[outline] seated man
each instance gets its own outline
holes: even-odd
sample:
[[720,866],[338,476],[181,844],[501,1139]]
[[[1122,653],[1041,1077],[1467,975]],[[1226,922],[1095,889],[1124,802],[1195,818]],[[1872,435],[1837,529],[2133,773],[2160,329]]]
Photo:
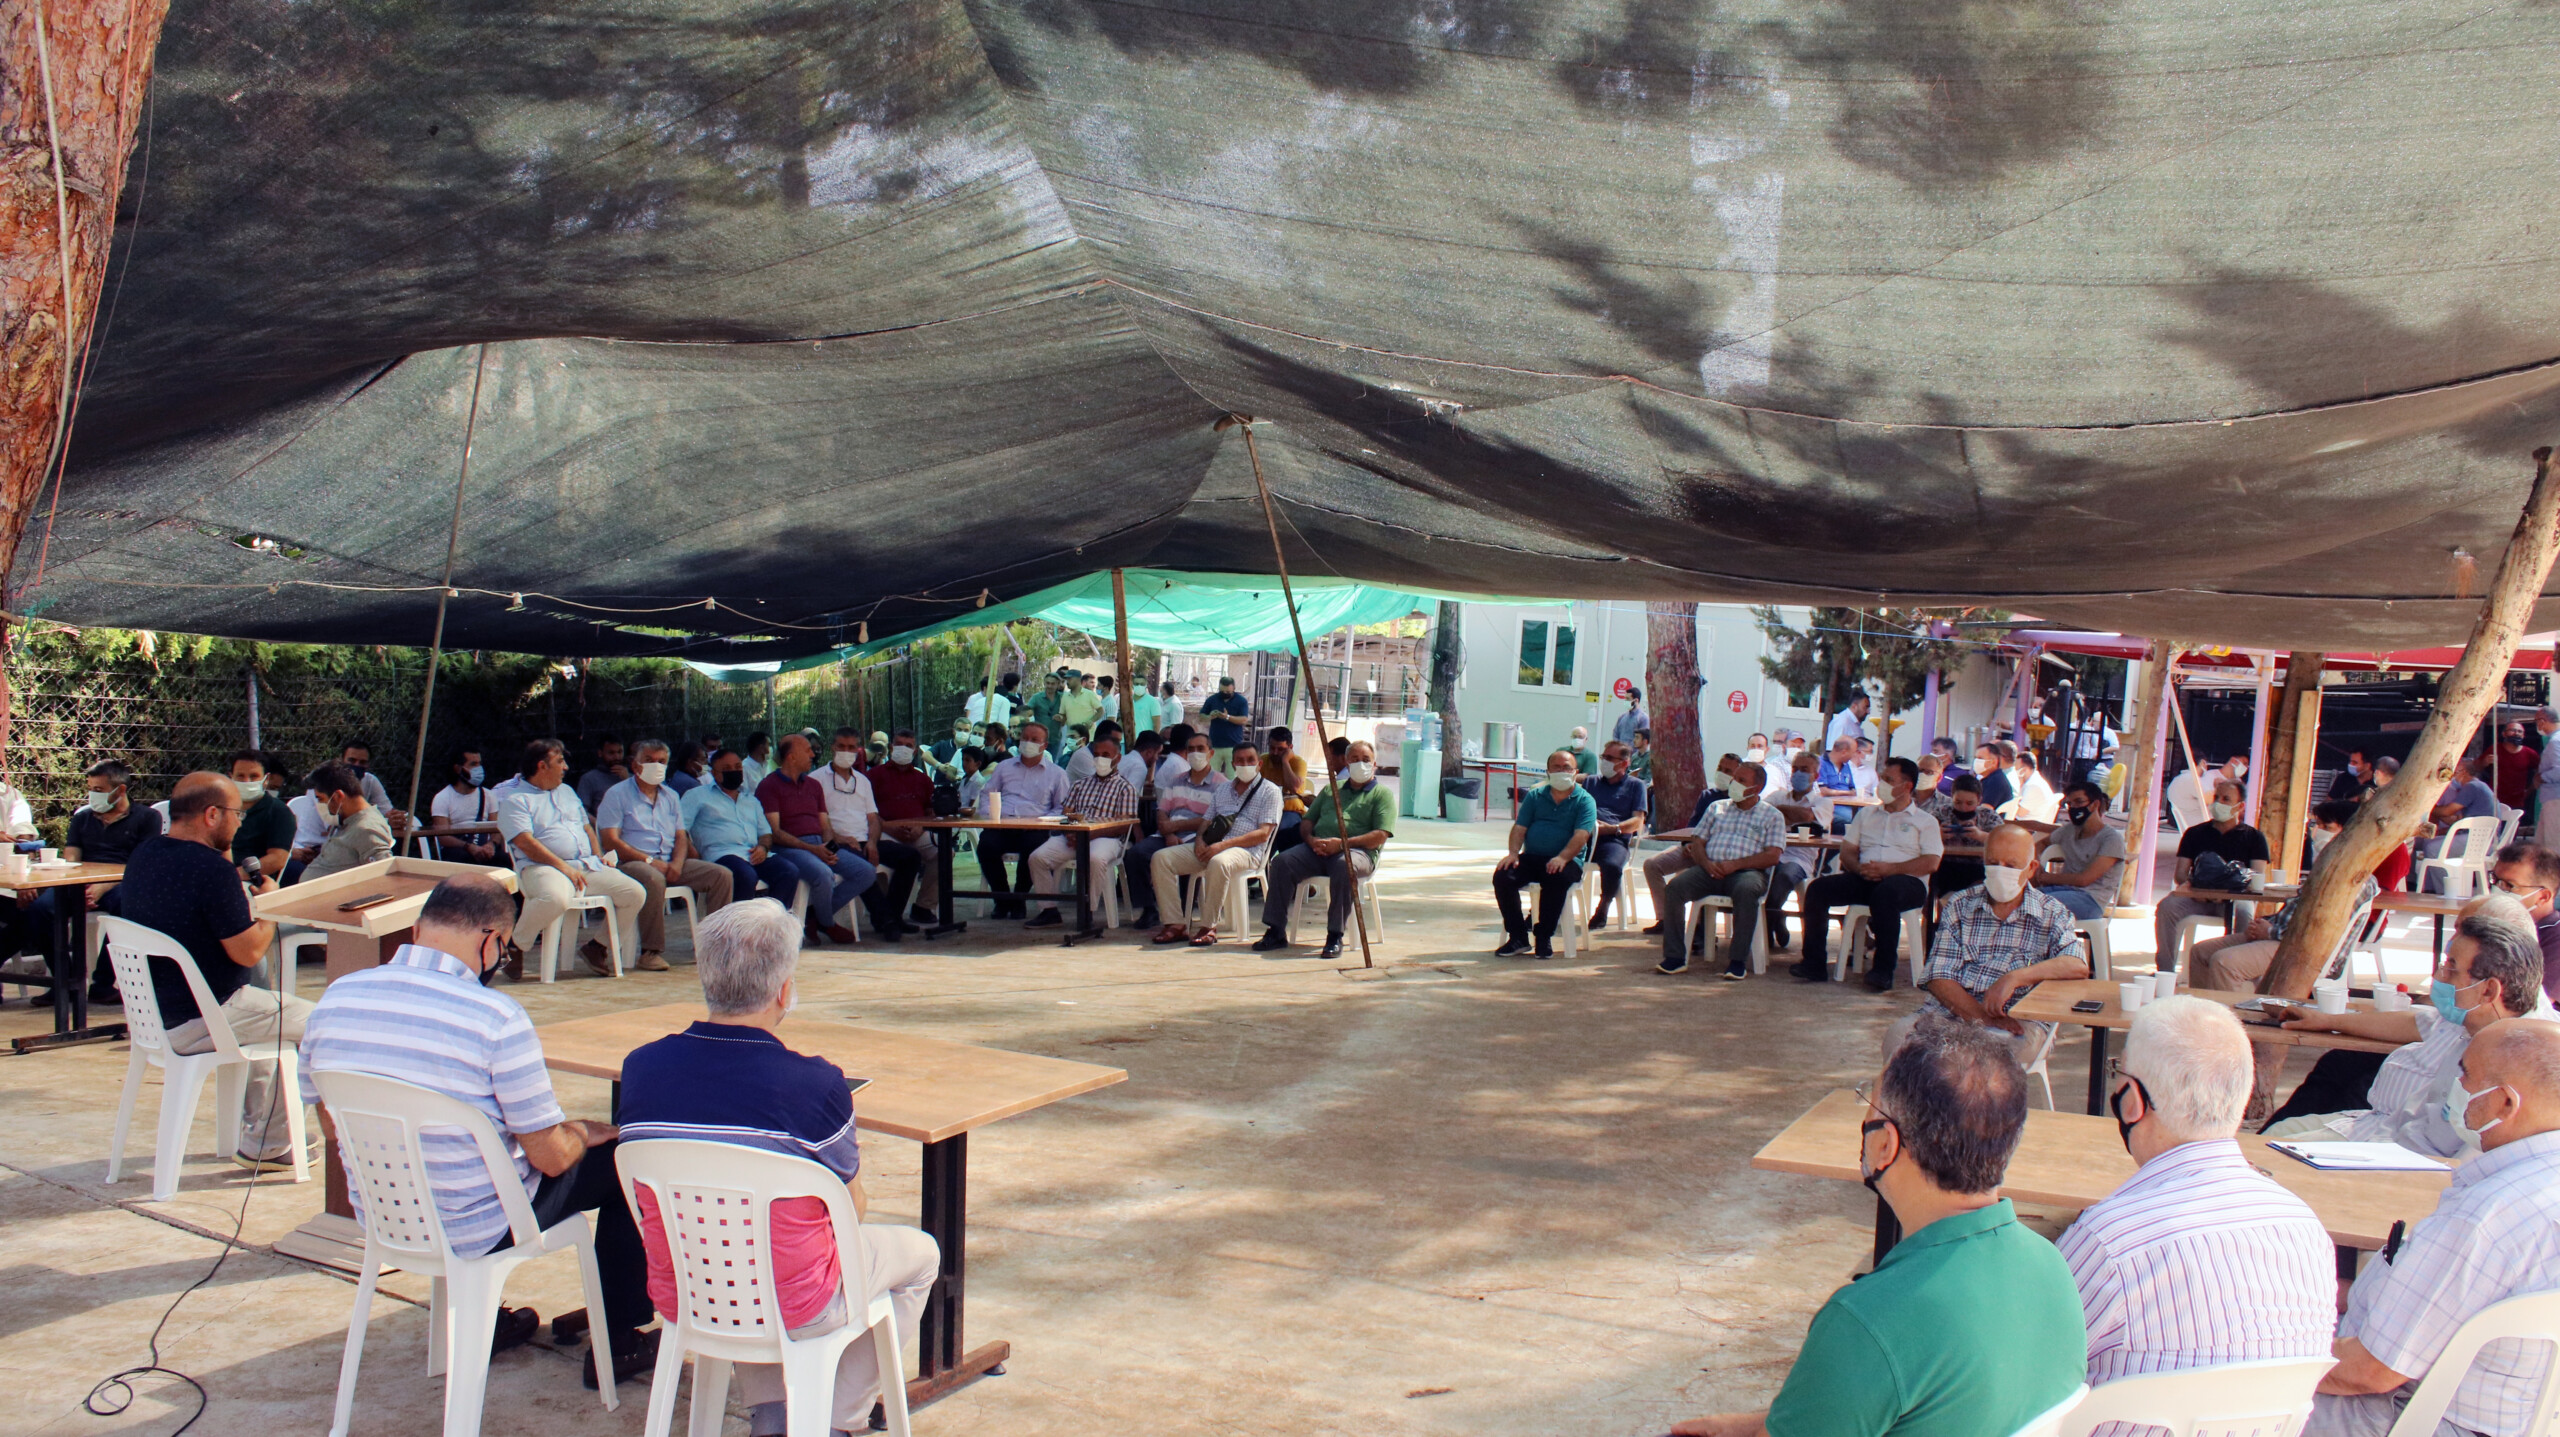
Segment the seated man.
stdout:
[[1591,776],[1598,772],[1596,758],[1590,747],[1588,729],[1582,726],[1575,726],[1571,731],[1565,747],[1573,761],[1578,775]]
[[[69,819],[62,857],[68,861],[125,865],[142,842],[161,834],[158,812],[131,802],[129,767],[113,759],[96,762],[86,770],[87,800]],[[41,889],[29,903],[27,914],[51,966],[59,940],[56,920],[60,904],[79,900],[87,912],[121,913],[119,884],[95,884]],[[90,981],[90,1002],[113,1003],[117,998],[114,968],[102,949]]]
[[1642,837],[1649,800],[1646,785],[1628,774],[1629,749],[1614,738],[1602,747],[1601,774],[1583,782],[1598,808],[1599,820],[1591,856],[1601,875],[1600,892],[1589,922],[1594,931],[1604,927],[1612,904],[1618,898],[1631,845]]
[[[265,958],[276,937],[276,924],[252,919],[248,894],[270,892],[277,885],[272,875],[262,875],[249,889],[227,856],[242,809],[236,785],[217,773],[187,774],[171,792],[169,831],[140,843],[126,867],[121,895],[123,918],[164,934],[186,950],[237,1040],[245,1047],[300,1037],[312,1004],[293,995],[248,985],[249,972]],[[239,1152],[233,1158],[256,1171],[290,1163],[291,1149],[285,1103],[297,1099],[277,1090],[275,1064],[254,1063],[246,1084]],[[139,1001],[155,1001],[171,1050],[185,1055],[212,1051],[212,1041],[190,986],[172,959],[150,958],[153,994]]]
[[2014,756],[2014,746],[2000,740],[1987,740],[1975,748],[1975,769],[1982,800],[1996,810],[2016,800],[2015,778],[2007,771],[2009,759]]
[[[788,1334],[805,1338],[855,1322],[877,1294],[888,1294],[905,1350],[913,1350],[920,1314],[940,1271],[935,1239],[915,1228],[869,1221],[855,1120],[846,1074],[826,1058],[794,1052],[777,1035],[794,1004],[800,933],[786,909],[766,899],[734,905],[699,926],[696,966],[709,1018],[632,1051],[623,1064],[619,1113],[621,1141],[682,1140],[730,1144],[818,1162],[843,1180],[861,1227],[862,1270],[851,1284],[855,1303],[845,1302],[844,1262],[825,1204],[815,1197],[782,1198],[767,1217],[773,1277]],[[858,1338],[846,1347],[837,1365],[827,1429],[865,1433],[882,1380],[872,1342]],[[740,1363],[733,1369],[752,1437],[778,1437],[787,1430],[784,1376],[778,1364]],[[635,1190],[652,1304],[666,1323],[678,1315],[675,1273],[655,1192]]]
[[[1494,951],[1495,956],[1511,956],[1531,949],[1531,920],[1523,911],[1520,889],[1533,883],[1541,889],[1540,912],[1535,927],[1535,957],[1550,958],[1552,936],[1567,907],[1570,893],[1581,880],[1582,859],[1599,823],[1596,801],[1580,785],[1574,752],[1561,748],[1547,757],[1545,786],[1524,796],[1508,835],[1506,853],[1494,867],[1492,883],[1507,937]],[[1672,933],[1669,909],[1664,909],[1664,933]]]
[[1818,786],[1833,799],[1858,797],[1860,792],[1857,773],[1858,743],[1854,737],[1842,737],[1832,742],[1827,756],[1821,760],[1817,775]]
[[1889,1026],[1884,1049],[1889,1058],[1918,1019],[1934,1012],[1996,1029],[2018,1040],[2021,1060],[2029,1059],[2050,1035],[2049,1024],[2025,1024],[2008,1016],[2008,1010],[2028,985],[2045,980],[2079,980],[2090,976],[2070,912],[2026,882],[2033,851],[2033,835],[2013,824],[1994,830],[1986,845],[1984,882],[1951,897],[1946,903],[1919,984],[1929,994],[1919,1010]]
[[[1326,936],[1321,956],[1328,959],[1343,956],[1343,937],[1356,897],[1356,882],[1373,874],[1384,843],[1391,837],[1395,810],[1394,798],[1377,780],[1373,745],[1363,740],[1349,744],[1345,769],[1333,783],[1316,790],[1303,826],[1304,843],[1274,856],[1266,875],[1265,933],[1253,947],[1260,952],[1288,947],[1285,930],[1289,913],[1303,884],[1322,874],[1329,881]],[[1336,813],[1337,790],[1341,811]]]
[[[1066,771],[1071,786],[1093,775],[1095,757],[1093,744],[1109,737],[1120,749],[1125,749],[1122,728],[1116,719],[1106,719],[1091,727],[1090,738],[1075,744],[1066,761]],[[1070,729],[1070,738],[1077,730]]]
[[639,952],[635,966],[643,971],[667,971],[664,955],[668,888],[688,888],[694,893],[698,909],[691,915],[697,932],[703,919],[730,903],[736,880],[728,868],[694,854],[683,823],[683,799],[669,784],[669,746],[661,739],[642,739],[630,752],[638,770],[602,792],[596,818],[602,848],[616,856],[620,874],[640,884],[647,894],[638,914]]
[[2017,792],[2015,800],[2000,812],[2004,818],[2031,823],[2040,829],[2053,823],[2060,805],[2060,798],[2041,770],[2042,757],[2032,750],[2026,750],[2011,771]]
[[883,777],[899,771],[924,783],[924,804],[929,812],[931,784],[914,771],[915,748],[912,731],[900,730],[903,767],[890,762],[894,750],[883,733],[879,762],[871,763],[856,729],[841,726],[833,733],[827,766],[815,775],[825,799],[826,835],[839,859],[856,850],[878,878],[860,899],[872,916],[878,937],[888,942],[902,939],[910,926],[903,917],[917,886],[923,856],[915,848],[888,838],[878,788]]
[[673,750],[671,765],[665,785],[677,794],[679,800],[694,788],[708,781],[708,753],[698,742],[678,741]]
[[[1816,783],[1818,757],[1800,748],[1790,760],[1789,786],[1777,794],[1766,796],[1778,806],[1782,818],[1790,828],[1818,835],[1831,832],[1835,808]],[[1762,904],[1770,947],[1775,951],[1788,947],[1790,940],[1783,909],[1789,895],[1804,886],[1820,868],[1827,851],[1808,845],[1786,847],[1777,866],[1769,871],[1769,884]]]
[[1938,824],[1914,804],[1918,770],[1913,761],[1897,756],[1886,760],[1881,777],[1888,795],[1885,802],[1857,810],[1840,853],[1840,870],[1808,883],[1804,890],[1804,957],[1790,970],[1803,981],[1828,982],[1827,944],[1830,913],[1836,907],[1859,904],[1868,906],[1868,928],[1877,950],[1866,980],[1877,993],[1890,989],[1899,957],[1901,915],[1928,902],[1928,880],[1940,864],[1944,847]]
[[[483,784],[486,773],[478,747],[464,744],[451,755],[448,766],[448,784],[433,795],[429,804],[432,826],[447,828],[488,823],[496,802]],[[437,856],[447,861],[492,864],[501,861],[495,836],[484,832],[440,837],[436,842]]]
[[[1136,926],[1145,928],[1157,920],[1153,862],[1166,847],[1186,844],[1206,825],[1214,808],[1218,790],[1228,782],[1213,770],[1207,736],[1177,724],[1168,738],[1167,756],[1160,761],[1155,775],[1157,831],[1134,844],[1124,856],[1124,868],[1144,890],[1134,896],[1141,909]],[[1158,941],[1167,941],[1165,933],[1178,925],[1167,919],[1157,934]],[[1178,908],[1170,917],[1179,918]]]
[[[907,908],[906,926],[930,926],[938,921],[939,884],[939,845],[948,832],[926,828],[924,822],[932,818],[934,779],[922,764],[925,754],[912,727],[894,729],[887,763],[873,768],[868,774],[878,817],[880,861],[892,872],[892,893],[910,891],[915,895]],[[845,736],[839,732],[839,747]]]
[[[1065,817],[1078,822],[1106,822],[1135,819],[1138,798],[1119,770],[1118,738],[1109,733],[1092,741],[1091,773],[1070,787],[1063,810]],[[1048,899],[1025,926],[1033,927],[1057,926],[1063,922],[1055,901],[1062,871],[1075,866],[1076,844],[1067,834],[1052,835],[1030,853],[1027,865],[1033,877],[1033,892]],[[1088,840],[1090,882],[1079,898],[1087,910],[1100,909],[1104,875],[1125,850],[1129,836],[1096,834]]]
[[[568,785],[566,751],[557,740],[545,738],[528,742],[520,769],[526,785],[500,802],[497,815],[516,870],[523,905],[511,940],[528,955],[552,922],[564,915],[574,895],[599,893],[607,897],[626,952],[637,953],[637,919],[648,890],[604,863],[587,812]],[[608,948],[596,940],[587,940],[579,950],[582,959],[597,976],[614,976]]]
[[2235,1139],[2252,1083],[2250,1044],[2228,1007],[2180,994],[2148,1003],[2132,1020],[2109,1103],[2139,1170],[2127,1183],[2081,1214],[2056,1244],[2078,1287],[2089,1340],[2088,1381],[2094,1386],[2131,1376],[2277,1358],[2317,1358],[2329,1351],[2336,1314],[2333,1251],[2321,1220],[2305,1202],[2255,1166]]
[[[2189,985],[2196,989],[2233,992],[2261,992],[2282,938],[2297,916],[2301,901],[2299,893],[2270,916],[2255,917],[2237,932],[2194,942],[2189,963]],[[2265,1116],[2291,1050],[2283,1044],[2256,1044],[2257,1082],[2250,1105],[2251,1114]],[[2332,957],[2353,943],[2367,922],[2380,887],[2369,875],[2352,900],[2352,908]],[[2368,1078],[2379,1065],[2377,1055],[2334,1053],[2321,1055],[2324,1062],[2333,1056],[2363,1066]]]
[[[1642,864],[1642,871],[1652,899],[1656,920],[1641,930],[1647,936],[1658,936],[1667,929],[1662,917],[1667,911],[1667,885],[1673,877],[1696,866],[1684,842],[1649,856]],[[1710,777],[1692,808],[1684,828],[1693,833],[1701,829],[1710,810],[1728,799],[1728,792],[1721,784],[1721,774]]]
[[[518,1183],[543,1227],[583,1211],[594,1214],[594,1246],[605,1308],[601,1323],[617,1383],[648,1375],[655,1360],[657,1336],[639,1330],[650,1318],[646,1260],[636,1225],[617,1185],[612,1124],[567,1118],[554,1094],[534,1026],[517,1001],[484,985],[506,954],[515,906],[496,879],[475,874],[440,881],[421,907],[411,938],[386,963],[337,978],[309,1011],[301,1038],[302,1101],[318,1102],[318,1073],[349,1072],[388,1078],[443,1094],[480,1111],[496,1126],[513,1160],[510,1172],[492,1173],[468,1134],[429,1128],[421,1136],[433,1201],[456,1253],[475,1257],[512,1244],[496,1182]],[[532,1335],[540,1319],[530,1308],[501,1311],[495,1346],[517,1346]],[[361,1186],[349,1184],[359,1222],[364,1218]],[[408,1033],[433,1033],[435,1042],[407,1041]],[[577,802],[564,783],[555,785],[565,803]],[[596,1388],[591,1346],[586,1386]],[[324,1106],[322,1124],[334,1134],[333,1120]]]
[[2479,910],[2461,918],[2428,990],[2429,1003],[2404,1012],[2325,1014],[2306,1007],[2262,1004],[2290,1030],[2335,1032],[2399,1044],[2384,1060],[2372,1083],[2367,1109],[2291,1117],[2269,1125],[2266,1136],[2396,1143],[2434,1157],[2453,1160],[2465,1152],[2465,1135],[2452,1125],[2445,1110],[2461,1055],[2479,1032],[2511,1016],[2560,1022],[2540,988],[2541,959],[2529,922],[2512,900],[2493,897]]
[[1662,955],[1656,971],[1666,974],[1685,973],[1690,956],[1686,921],[1689,904],[1713,895],[1728,899],[1733,915],[1723,976],[1736,982],[1748,975],[1751,946],[1759,926],[1768,873],[1780,860],[1785,821],[1775,806],[1762,800],[1765,770],[1753,763],[1741,771],[1741,794],[1707,813],[1696,837],[1683,842],[1693,865],[1665,884],[1665,906],[1661,909]]
[[230,857],[235,866],[244,866],[249,858],[259,859],[259,872],[285,883],[298,822],[287,801],[270,790],[271,773],[264,755],[254,749],[243,749],[228,756],[227,767],[245,810],[231,844]]
[[[982,811],[987,797],[1000,796],[1004,821],[1061,815],[1071,786],[1061,765],[1046,756],[1047,727],[1035,721],[1021,728],[1017,756],[996,763],[981,794]],[[1020,896],[1030,891],[1032,879],[1027,856],[1050,836],[1030,830],[991,828],[979,833],[976,852],[989,891],[996,894],[994,918],[1026,919],[1027,907]],[[1008,896],[1002,859],[1008,855],[1021,859]]]
[[330,826],[317,854],[304,867],[300,880],[307,882],[392,857],[396,844],[387,818],[364,796],[361,777],[341,761],[324,764],[307,778],[309,788]]
[[[2189,827],[2180,837],[2174,867],[2174,882],[2183,886],[2191,876],[2197,859],[2210,851],[2233,866],[2263,875],[2272,854],[2261,831],[2239,821],[2245,795],[2240,785],[2226,778],[2214,783],[2208,821]],[[2183,918],[2219,914],[2223,902],[2171,894],[2162,897],[2155,906],[2155,951],[2159,967],[2173,970],[2179,962],[2175,935]],[[2235,926],[2244,926],[2254,915],[2254,905],[2238,901],[2231,905]]]
[[1275,841],[1275,854],[1296,847],[1303,839],[1302,828],[1308,795],[1312,790],[1306,761],[1294,753],[1294,734],[1288,727],[1272,727],[1266,735],[1266,746],[1260,761],[1260,772],[1282,790],[1283,808],[1280,833]]
[[2560,908],[2555,908],[2555,898],[2560,898],[2560,854],[2532,844],[2520,843],[2505,846],[2495,855],[2491,872],[2491,890],[2513,897],[2524,907],[2534,923],[2538,946],[2543,956],[2543,986],[2546,996],[2560,994]]
[[[2396,1256],[2366,1263],[2350,1290],[2333,1351],[2339,1361],[2320,1382],[2305,1437],[2383,1437],[2466,1320],[2508,1297],[2560,1289],[2560,1026],[2509,1019],[2482,1029],[2453,1070],[2445,1110],[2480,1152],[2459,1165],[2432,1213],[2412,1227]],[[2552,1357],[2540,1344],[2509,1338],[2488,1344],[2469,1367],[2434,1433],[2521,1434],[2541,1392]]]
[[[2455,761],[2452,777],[2429,812],[2429,821],[2436,826],[2436,834],[2418,840],[2417,855],[2421,860],[2441,856],[2451,825],[2468,819],[2485,818],[2494,821],[2498,816],[2499,803],[2492,789],[2477,776],[2486,759],[2465,756]],[[2427,874],[2425,892],[2444,894],[2446,878],[2440,870]]]
[[[1979,783],[1969,777],[1958,780],[1953,789],[1932,812],[1939,822],[1942,845],[1978,847],[2003,823],[2000,814],[1982,801]],[[1985,864],[1980,858],[1944,857],[1938,869],[1931,876],[1931,896],[1940,898],[1981,883]],[[1931,790],[1925,781],[1915,786],[1916,793],[1927,795]],[[1928,808],[1928,800],[1924,796],[1920,806]]]
[[1941,767],[1938,790],[1942,795],[1951,792],[1954,779],[1973,772],[1959,761],[1959,746],[1954,738],[1942,735],[1931,740],[1931,753],[1940,759]]
[[617,784],[628,780],[630,773],[623,744],[619,739],[608,736],[595,740],[595,763],[576,780],[575,791],[583,806],[592,814],[599,812],[605,794]]
[[1852,771],[1860,796],[1872,796],[1877,792],[1879,780],[1876,765],[1877,751],[1874,739],[1863,737],[1857,740],[1857,757]]
[[2012,1203],[1998,1194],[2027,1117],[2026,1080],[2007,1044],[1981,1028],[1934,1019],[1921,1025],[1885,1066],[1862,1124],[1860,1171],[1898,1220],[1905,1236],[1863,1278],[1838,1288],[1816,1314],[1782,1388],[1767,1411],[1692,1419],[1669,1429],[1679,1437],[1867,1437],[2013,1433],[2070,1397],[2082,1382],[2089,1354],[2072,1274],[2052,1244],[2017,1222]]
[[[1186,933],[1191,946],[1212,947],[1217,941],[1217,923],[1226,910],[1228,889],[1265,864],[1280,821],[1281,795],[1277,786],[1261,776],[1257,746],[1248,739],[1237,742],[1229,756],[1229,777],[1212,790],[1209,821],[1184,843],[1169,843],[1152,860],[1152,878],[1159,912],[1166,918],[1155,939],[1159,944],[1184,940]],[[1174,921],[1180,916],[1179,879],[1195,877],[1204,885],[1200,900],[1201,923],[1194,929]]]
[[2066,785],[2063,815],[2068,821],[2051,831],[2039,853],[2031,881],[2043,892],[2056,899],[2078,919],[2102,919],[2120,877],[2117,870],[2128,856],[2122,833],[2106,823],[2107,799],[2094,781],[2081,778]]
[[[810,939],[849,944],[856,940],[852,929],[834,920],[837,913],[858,899],[866,904],[883,936],[894,936],[896,913],[891,908],[884,924],[876,868],[853,846],[870,836],[841,834],[832,827],[826,785],[810,774],[816,758],[813,744],[804,734],[786,733],[778,743],[776,767],[760,783],[755,793],[766,814],[775,858],[786,865],[809,895],[805,915]],[[866,825],[876,810],[861,769],[864,759],[858,732],[851,737],[846,774],[859,789],[857,806]],[[787,905],[796,891],[775,896]]]
[[678,811],[691,849],[731,874],[731,899],[738,902],[763,892],[796,893],[797,879],[792,870],[773,856],[770,841],[770,826],[761,802],[745,788],[745,757],[735,750],[722,750],[713,758],[710,779],[682,797]]

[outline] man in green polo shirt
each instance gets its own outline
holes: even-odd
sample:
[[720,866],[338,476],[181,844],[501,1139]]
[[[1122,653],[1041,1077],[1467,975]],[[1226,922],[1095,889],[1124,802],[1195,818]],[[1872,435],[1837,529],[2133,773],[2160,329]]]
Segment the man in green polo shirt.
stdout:
[[[1387,789],[1377,782],[1373,745],[1357,740],[1348,746],[1344,770],[1333,782],[1320,786],[1307,804],[1302,829],[1307,841],[1273,856],[1266,871],[1265,933],[1253,946],[1256,951],[1274,951],[1290,946],[1284,931],[1301,886],[1322,874],[1330,879],[1327,934],[1321,957],[1332,959],[1342,956],[1344,929],[1356,898],[1356,884],[1374,872],[1379,852],[1392,833],[1394,803]],[[1335,789],[1340,793],[1340,814],[1335,809]]]
[[2071,1273],[2052,1243],[2018,1225],[2010,1202],[1996,1195],[2026,1119],[2024,1077],[2005,1034],[1931,1017],[1888,1062],[1863,1123],[1860,1168],[1907,1233],[1870,1274],[1835,1292],[1815,1316],[1794,1366],[1768,1411],[1697,1418],[1670,1429],[1686,1437],[2004,1437],[2070,1398],[2083,1382],[2086,1364],[2085,1324]]

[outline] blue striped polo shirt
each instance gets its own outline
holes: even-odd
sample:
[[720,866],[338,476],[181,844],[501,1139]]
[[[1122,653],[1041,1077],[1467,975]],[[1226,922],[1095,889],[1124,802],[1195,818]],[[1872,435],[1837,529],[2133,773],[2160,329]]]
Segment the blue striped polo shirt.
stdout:
[[[498,1127],[514,1157],[515,1177],[529,1197],[539,1184],[536,1172],[512,1136],[556,1126],[566,1120],[552,1088],[538,1039],[525,1010],[511,997],[483,987],[467,962],[441,950],[406,943],[387,964],[334,979],[306,1021],[300,1048],[302,1101],[318,1103],[315,1071],[354,1072],[389,1078],[450,1096],[483,1112]],[[471,1137],[458,1129],[429,1127],[421,1135],[429,1183],[450,1242],[461,1255],[478,1256],[492,1249],[510,1231],[493,1177]],[[350,1198],[361,1221],[364,1207],[360,1185],[350,1182]]]

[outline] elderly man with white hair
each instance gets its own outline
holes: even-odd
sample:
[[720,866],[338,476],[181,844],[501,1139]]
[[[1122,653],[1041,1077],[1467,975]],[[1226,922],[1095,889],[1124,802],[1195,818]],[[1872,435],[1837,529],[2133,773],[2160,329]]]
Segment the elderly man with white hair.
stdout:
[[[816,1161],[844,1179],[861,1226],[864,1270],[850,1286],[862,1304],[847,1308],[840,1252],[823,1202],[805,1197],[775,1202],[769,1230],[770,1258],[787,1332],[801,1338],[856,1321],[873,1295],[888,1293],[905,1343],[911,1351],[920,1314],[939,1271],[939,1245],[920,1229],[868,1222],[854,1114],[845,1075],[833,1062],[788,1048],[776,1032],[794,1006],[801,930],[787,909],[769,898],[731,904],[698,924],[695,964],[710,1017],[634,1051],[624,1060],[619,1115],[623,1143],[678,1139],[725,1143]],[[872,1343],[858,1340],[846,1348],[838,1366],[829,1428],[839,1433],[865,1430],[882,1382]],[[787,1430],[782,1370],[773,1364],[738,1364],[734,1370],[753,1437],[778,1437]],[[640,1192],[638,1216],[647,1253],[649,1293],[661,1317],[673,1321],[677,1294],[664,1228],[651,1193]]]
[[2095,1385],[2131,1376],[2269,1359],[2321,1357],[2330,1351],[2336,1296],[2331,1244],[2320,1221],[2306,1203],[2252,1165],[2235,1139],[2255,1075],[2251,1048],[2236,1017],[2223,1004],[2184,995],[2154,1001],[2134,1015],[2109,1101],[2138,1173],[2082,1214],[2057,1242],[2080,1294],[2089,1340],[2088,1381]]

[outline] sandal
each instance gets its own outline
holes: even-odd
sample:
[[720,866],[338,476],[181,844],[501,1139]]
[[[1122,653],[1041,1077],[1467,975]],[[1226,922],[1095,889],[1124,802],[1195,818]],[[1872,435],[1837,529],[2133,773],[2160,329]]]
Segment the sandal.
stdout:
[[1208,947],[1215,946],[1219,939],[1215,928],[1211,927],[1203,930],[1189,939],[1190,946],[1201,947]]
[[1180,925],[1166,925],[1159,928],[1153,937],[1153,942],[1160,945],[1165,945],[1183,942],[1188,938],[1187,929]]

